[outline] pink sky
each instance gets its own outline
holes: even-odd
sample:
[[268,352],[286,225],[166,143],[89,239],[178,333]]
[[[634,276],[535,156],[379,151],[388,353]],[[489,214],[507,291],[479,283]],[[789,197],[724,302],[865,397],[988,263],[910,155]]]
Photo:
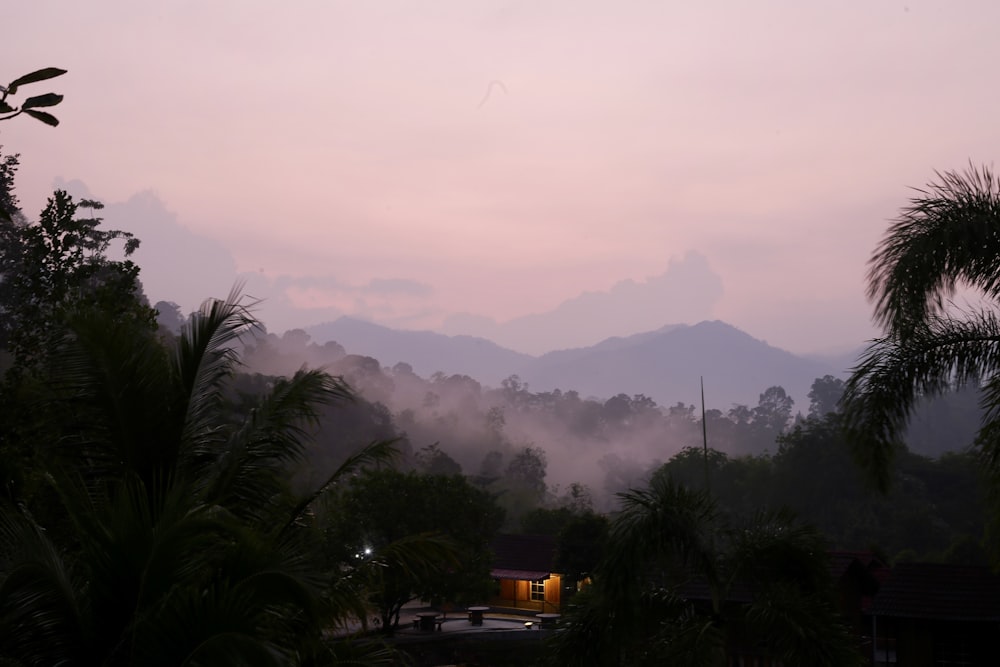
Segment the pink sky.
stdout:
[[271,329],[318,322],[336,311],[362,315],[395,326],[440,329],[457,312],[504,320],[549,310],[583,292],[610,292],[625,279],[641,285],[692,253],[705,259],[722,292],[694,281],[688,287],[698,307],[664,301],[661,316],[622,321],[620,334],[695,318],[723,320],[796,353],[859,344],[873,335],[863,291],[865,263],[887,223],[910,193],[940,171],[1000,156],[998,2],[674,2],[659,1],[386,2],[52,2],[38,0],[5,6],[0,80],[46,66],[66,67],[70,74],[29,91],[64,93],[56,130],[25,118],[0,125],[0,145],[23,156],[18,190],[26,212],[34,216],[58,179],[78,179],[109,205],[149,190],[190,245],[204,244],[225,267],[209,267],[181,250],[143,246],[159,263],[204,279],[197,297],[167,270],[149,268],[150,298],[174,300],[190,310],[201,296],[224,294],[238,272],[255,273],[257,293],[314,309],[273,315]]

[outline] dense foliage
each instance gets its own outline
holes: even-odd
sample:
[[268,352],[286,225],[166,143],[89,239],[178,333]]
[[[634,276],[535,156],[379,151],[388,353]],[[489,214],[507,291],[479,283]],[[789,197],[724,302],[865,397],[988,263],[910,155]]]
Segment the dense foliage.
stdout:
[[595,572],[593,586],[574,600],[575,608],[553,640],[552,665],[726,665],[731,655],[751,655],[760,661],[778,660],[785,664],[846,666],[860,663],[857,641],[840,620],[826,559],[826,544],[819,532],[780,513],[758,512],[748,520],[730,524],[705,492],[690,490],[660,475],[646,487],[622,495],[622,508],[612,521],[606,555]]
[[[333,502],[334,511],[325,523],[327,551],[331,555],[342,551],[342,559],[376,560],[381,564],[370,587],[372,600],[378,612],[381,626],[388,632],[397,626],[401,607],[406,603],[418,598],[438,603],[456,603],[463,605],[482,603],[490,596],[493,587],[490,543],[503,522],[503,513],[491,495],[475,487],[460,475],[427,475],[379,468],[357,476]],[[434,559],[425,566],[402,556],[396,546],[403,542],[412,544],[416,539],[425,548],[434,547]]]
[[824,419],[806,419],[780,438],[775,455],[734,457],[710,448],[707,458],[701,448],[690,448],[680,453],[653,473],[653,478],[668,477],[693,489],[705,489],[708,471],[708,489],[717,500],[721,511],[732,517],[745,517],[762,508],[786,508],[824,533],[833,548],[851,551],[871,548],[888,561],[900,559],[979,564],[989,562],[993,539],[986,529],[986,489],[975,453],[955,452],[933,459],[902,451],[892,471],[893,484],[887,494],[880,493],[870,485],[855,464],[839,414],[828,414]]

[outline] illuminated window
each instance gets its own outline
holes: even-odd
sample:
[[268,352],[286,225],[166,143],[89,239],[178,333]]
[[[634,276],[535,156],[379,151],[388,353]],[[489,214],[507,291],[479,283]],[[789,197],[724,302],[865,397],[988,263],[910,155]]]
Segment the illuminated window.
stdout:
[[535,580],[530,582],[530,599],[533,601],[544,601],[545,597],[545,589],[544,580]]

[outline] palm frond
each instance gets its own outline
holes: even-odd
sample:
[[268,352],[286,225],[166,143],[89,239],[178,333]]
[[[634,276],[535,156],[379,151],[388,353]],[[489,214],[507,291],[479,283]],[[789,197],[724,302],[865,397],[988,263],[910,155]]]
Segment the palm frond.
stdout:
[[[633,490],[619,495],[623,508],[612,524],[605,567],[606,572],[598,575],[613,578],[646,576],[651,569],[666,566],[692,566],[710,577],[714,575],[714,558],[710,541],[712,533],[721,527],[721,518],[713,501],[704,491],[687,489],[666,476],[659,476],[650,481],[649,489]],[[611,588],[624,591],[633,588],[634,583],[623,580]]]
[[199,311],[193,314],[184,326],[177,341],[174,357],[175,371],[180,390],[180,399],[186,410],[184,425],[183,442],[192,447],[207,447],[220,440],[218,432],[220,409],[223,403],[222,390],[225,383],[232,375],[240,362],[236,344],[245,336],[259,328],[259,323],[249,311],[253,304],[244,305],[238,284],[225,301],[214,299],[205,302]]
[[132,471],[147,477],[154,468],[172,468],[176,454],[176,447],[170,447],[170,407],[163,394],[170,381],[166,352],[151,333],[129,322],[108,321],[98,313],[83,311],[69,321],[70,333],[52,356],[47,409],[58,412],[63,431],[56,442],[54,452],[71,468],[98,477]]
[[0,658],[14,660],[22,664],[63,664],[71,661],[86,647],[82,603],[84,584],[76,579],[56,548],[44,533],[23,511],[5,503],[0,505]]
[[316,620],[320,614],[322,591],[325,579],[315,557],[315,548],[307,542],[310,536],[304,533],[288,534],[274,538],[268,533],[263,533],[254,527],[242,526],[231,531],[231,542],[220,565],[226,571],[236,590],[246,589],[258,605],[293,606],[312,621]]
[[396,445],[398,439],[377,441],[370,443],[356,452],[348,456],[326,480],[311,493],[300,499],[290,513],[288,520],[281,531],[285,531],[301,518],[304,513],[324,494],[343,481],[367,467],[391,462],[400,453]]
[[828,595],[813,593],[805,593],[793,583],[779,582],[756,590],[753,602],[746,613],[747,636],[764,640],[770,654],[781,659],[784,664],[815,665],[819,667],[848,667],[862,664],[862,656],[858,641],[847,628]]
[[599,590],[588,590],[577,594],[574,598],[572,610],[561,619],[560,631],[547,639],[548,664],[554,667],[591,667],[595,665],[622,665],[621,657],[626,649],[622,636],[623,624],[616,616],[611,605]]
[[260,512],[265,510],[272,498],[284,488],[284,477],[290,464],[301,457],[305,442],[311,435],[308,427],[317,425],[319,405],[351,400],[352,395],[341,379],[316,370],[310,371],[302,370],[290,379],[279,379],[268,395],[264,396],[239,428],[235,430],[223,449],[216,445],[192,448],[193,460],[201,462],[198,475],[204,482],[204,497],[229,508],[242,516],[261,518]]
[[726,665],[727,636],[724,628],[713,615],[702,613],[692,605],[682,605],[673,600],[673,610],[657,617],[663,619],[648,643],[644,648],[648,664],[672,664],[689,665],[693,667],[721,667]]
[[380,640],[367,637],[362,640],[347,637],[325,641],[321,654],[310,656],[314,664],[324,666],[350,667],[387,667],[412,664],[403,655],[393,647],[385,644]]
[[938,180],[921,189],[889,229],[869,262],[868,297],[875,302],[875,320],[891,334],[900,334],[940,313],[959,282],[979,289],[994,298],[1000,296],[1000,194],[1000,178],[988,167],[977,168],[971,164],[964,173],[950,171],[937,174]]
[[182,588],[173,595],[169,605],[162,607],[156,615],[138,629],[129,659],[130,664],[157,665],[213,665],[220,664],[251,665],[289,665],[289,649],[276,644],[265,630],[269,617],[265,610],[254,604],[248,591],[236,591],[225,579],[217,579],[204,588]]
[[[844,422],[855,457],[882,491],[888,488],[890,465],[898,448],[908,419],[919,399],[939,394],[958,385],[980,382],[981,378],[992,378],[1000,368],[1000,319],[995,312],[980,310],[967,312],[964,319],[933,317],[927,325],[912,328],[906,337],[891,336],[874,340],[854,368],[846,385],[841,404],[844,412]],[[992,403],[985,406],[992,413],[1000,404]],[[987,394],[987,400],[996,400],[1000,395]]]
[[821,532],[813,526],[795,521],[788,510],[758,511],[746,524],[729,531],[725,556],[726,567],[730,581],[753,587],[766,583],[785,582],[793,584],[802,592],[815,593],[825,593],[829,590],[828,544]]
[[324,604],[327,616],[326,621],[329,628],[345,631],[354,626],[355,622],[360,619],[364,630],[368,628],[367,620],[373,612],[372,608],[367,599],[368,587],[371,579],[367,572],[341,568],[333,574],[324,592]]
[[228,632],[213,635],[198,646],[180,663],[181,667],[213,667],[221,664],[250,667],[266,667],[270,665],[281,667],[290,663],[288,655],[276,649],[258,637],[239,632]]

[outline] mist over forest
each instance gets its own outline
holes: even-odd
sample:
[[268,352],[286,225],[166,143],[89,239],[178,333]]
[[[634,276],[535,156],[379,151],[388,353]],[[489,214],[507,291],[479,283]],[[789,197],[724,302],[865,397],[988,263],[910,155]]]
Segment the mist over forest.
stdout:
[[[427,341],[438,347],[428,357],[444,364],[463,354],[446,355],[449,340],[466,353],[469,364],[476,364],[475,352],[487,345],[502,358],[524,364],[524,357],[480,340],[392,331],[366,323],[343,321],[339,328],[354,345],[385,351],[385,360],[359,353],[335,340],[314,341],[307,331],[296,329],[279,334],[263,332],[247,343],[243,355],[249,377],[287,376],[304,367],[323,368],[344,378],[360,397],[353,405],[331,414],[323,430],[343,442],[358,443],[381,438],[399,438],[405,467],[436,473],[460,473],[498,492],[508,514],[508,528],[520,529],[519,521],[532,507],[570,504],[573,489],[585,488],[597,511],[614,511],[617,493],[643,486],[659,467],[690,449],[701,449],[704,443],[700,400],[664,400],[631,390],[626,378],[617,393],[585,393],[570,385],[541,390],[515,372],[497,380],[498,370],[486,382],[465,373],[416,371],[432,367],[419,353],[427,350]],[[712,401],[706,391],[705,423],[708,447],[733,460],[775,456],[782,448],[782,441],[810,420],[815,421],[836,413],[845,382],[833,373],[811,378],[803,400],[795,399],[780,383],[782,366],[766,358],[771,374],[762,376],[756,400],[729,404]],[[966,389],[929,400],[916,412],[907,442],[914,455],[936,458],[972,445],[981,417],[977,390]],[[705,343],[704,356],[723,358],[737,369],[731,384],[753,361],[736,357],[774,349],[721,322],[680,325],[626,339],[608,340],[594,348],[600,352],[628,351],[648,354],[646,366],[656,367],[655,353],[667,357],[671,334],[688,333]],[[305,474],[312,482],[322,479],[339,461],[320,453]],[[162,326],[176,330],[184,319],[174,304],[157,303]],[[567,364],[586,363],[586,349],[543,355]],[[806,370],[823,367],[777,350]],[[389,353],[392,344],[412,351],[413,364],[403,360],[405,352]],[[850,473],[849,483],[863,485],[860,474]],[[461,346],[473,343],[472,353]]]

